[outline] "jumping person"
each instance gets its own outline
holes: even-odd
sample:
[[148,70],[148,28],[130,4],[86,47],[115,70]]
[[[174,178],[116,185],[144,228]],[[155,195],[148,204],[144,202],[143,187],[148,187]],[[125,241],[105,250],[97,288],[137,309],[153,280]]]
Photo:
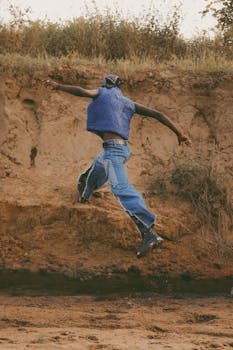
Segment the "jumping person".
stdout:
[[172,130],[177,136],[179,144],[191,145],[190,139],[179,130],[167,116],[156,110],[148,108],[131,100],[122,94],[120,87],[123,82],[119,76],[110,74],[104,78],[101,88],[91,90],[76,86],[60,84],[52,80],[46,80],[45,83],[54,89],[62,91],[78,96],[91,98],[92,100],[87,109],[87,130],[101,137],[103,144],[103,150],[95,159],[89,168],[79,176],[77,186],[79,194],[79,199],[81,203],[86,202],[94,191],[99,188],[108,180],[111,190],[125,210],[135,223],[141,235],[142,243],[136,254],[138,258],[143,256],[152,248],[160,244],[163,240],[153,229],[156,219],[156,215],[147,209],[142,196],[129,182],[124,166],[130,155],[130,150],[128,145],[128,141],[131,119],[135,113],[141,115],[151,117],[157,120]]

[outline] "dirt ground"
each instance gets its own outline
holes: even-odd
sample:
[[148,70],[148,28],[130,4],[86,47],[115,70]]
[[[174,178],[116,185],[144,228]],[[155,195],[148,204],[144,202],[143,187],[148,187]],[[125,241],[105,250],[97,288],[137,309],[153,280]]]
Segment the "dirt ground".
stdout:
[[26,297],[0,296],[0,350],[9,350],[37,349],[50,350],[60,349],[73,350],[91,350],[98,349],[121,350],[141,350],[152,349],[161,350],[165,349],[184,350],[233,349],[233,334],[232,301],[231,297],[164,297],[157,295],[147,295],[139,294],[131,297],[108,296],[96,297],[87,296],[59,297],[48,296],[38,297]]

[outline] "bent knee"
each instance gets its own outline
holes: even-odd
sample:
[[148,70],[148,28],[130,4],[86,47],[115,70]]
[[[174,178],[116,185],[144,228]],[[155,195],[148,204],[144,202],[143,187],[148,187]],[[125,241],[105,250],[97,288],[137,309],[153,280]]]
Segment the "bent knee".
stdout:
[[116,183],[114,184],[109,184],[109,186],[114,195],[117,196],[124,194],[126,194],[127,193],[129,188],[129,184],[125,183],[126,184],[120,183]]

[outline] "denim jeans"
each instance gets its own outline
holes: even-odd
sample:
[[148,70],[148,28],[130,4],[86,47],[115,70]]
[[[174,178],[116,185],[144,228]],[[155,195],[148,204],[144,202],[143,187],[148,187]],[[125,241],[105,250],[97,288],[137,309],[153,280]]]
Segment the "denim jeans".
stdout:
[[129,182],[124,165],[128,160],[130,156],[130,150],[128,145],[114,144],[105,146],[104,150],[96,157],[91,166],[87,170],[88,174],[83,195],[87,200],[89,198],[93,191],[99,188],[107,181],[109,182],[109,187],[120,203],[128,215],[140,221],[144,225],[149,228],[155,223],[156,215],[147,209],[142,196]]

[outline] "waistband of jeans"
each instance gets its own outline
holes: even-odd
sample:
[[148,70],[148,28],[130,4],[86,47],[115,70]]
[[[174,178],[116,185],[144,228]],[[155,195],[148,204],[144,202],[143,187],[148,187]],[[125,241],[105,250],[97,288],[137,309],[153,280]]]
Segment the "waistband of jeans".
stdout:
[[119,139],[107,139],[109,140],[105,140],[103,143],[103,147],[106,147],[110,145],[123,145],[127,146],[128,145],[128,141],[127,140]]

